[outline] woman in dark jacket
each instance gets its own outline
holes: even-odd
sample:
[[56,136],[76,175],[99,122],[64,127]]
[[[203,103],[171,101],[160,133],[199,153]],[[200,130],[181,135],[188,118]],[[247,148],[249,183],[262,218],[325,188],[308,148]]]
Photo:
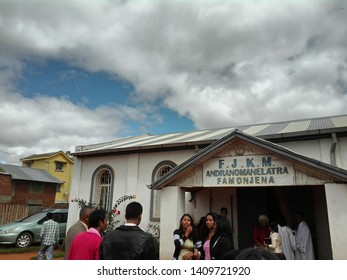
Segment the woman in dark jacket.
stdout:
[[184,214],[180,220],[180,227],[173,232],[173,237],[175,249],[173,256],[173,260],[186,260],[199,259],[201,253],[198,251],[201,250],[201,241],[197,240],[197,236],[193,225],[193,221],[192,217],[188,214]]
[[234,249],[232,237],[230,224],[225,222],[226,221],[218,217],[217,222],[217,232],[216,238],[218,239],[219,238],[218,242],[213,242],[214,246],[211,250],[211,259],[214,260],[218,260],[223,259],[223,256],[230,251]]
[[201,259],[210,260],[217,260],[221,259],[226,253],[233,249],[232,241],[227,231],[232,229],[226,229],[224,224],[222,224],[222,221],[218,219],[218,214],[211,212],[206,215],[206,222],[202,237],[201,237],[203,244],[203,249]]

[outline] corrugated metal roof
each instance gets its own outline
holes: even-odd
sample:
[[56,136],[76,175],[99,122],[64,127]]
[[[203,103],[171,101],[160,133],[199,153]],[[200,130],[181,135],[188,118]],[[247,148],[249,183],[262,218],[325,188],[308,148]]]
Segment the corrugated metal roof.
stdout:
[[68,160],[72,162],[73,160],[73,159],[69,154],[64,152],[64,151],[61,150],[59,151],[47,153],[37,154],[33,154],[27,157],[23,158],[21,158],[21,161],[25,162],[33,160],[37,160],[50,158],[59,154],[61,154],[67,158]]
[[312,120],[303,120],[301,121],[294,121],[289,123],[283,127],[284,128],[280,130],[279,133],[285,134],[286,133],[292,133],[302,131],[307,131],[309,128],[311,121]]
[[14,180],[23,180],[30,181],[43,182],[60,184],[64,183],[46,171],[45,170],[29,168],[19,166],[15,165],[3,164],[0,163],[0,169],[4,170],[7,173],[11,175]]
[[196,143],[210,143],[227,135],[236,129],[250,135],[266,139],[284,138],[289,137],[328,133],[342,131],[347,132],[347,114],[335,116],[314,118],[289,121],[238,126],[227,128],[213,129],[164,134],[158,135],[152,135],[148,134],[140,136],[124,138],[109,142],[82,146],[77,146],[74,155],[77,156],[85,154],[95,154],[105,152],[117,152],[131,150],[141,150],[153,148],[159,148],[189,145]]

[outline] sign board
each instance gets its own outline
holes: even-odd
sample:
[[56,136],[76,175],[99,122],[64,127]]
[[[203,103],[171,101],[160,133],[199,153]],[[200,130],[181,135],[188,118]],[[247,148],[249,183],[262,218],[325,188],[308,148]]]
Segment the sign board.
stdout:
[[206,187],[243,186],[269,186],[292,185],[294,184],[294,171],[291,163],[273,155],[255,155],[251,156],[247,156],[225,157],[213,158],[203,164],[203,185]]

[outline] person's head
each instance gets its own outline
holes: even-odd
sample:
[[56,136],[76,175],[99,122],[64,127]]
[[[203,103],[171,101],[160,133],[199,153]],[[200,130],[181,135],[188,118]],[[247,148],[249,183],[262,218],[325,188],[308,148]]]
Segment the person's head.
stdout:
[[134,223],[138,225],[140,224],[142,217],[143,208],[141,204],[137,202],[132,202],[128,204],[126,208],[125,217],[128,223],[129,222]]
[[214,212],[210,212],[208,213],[207,213],[205,217],[206,217],[205,224],[206,224],[206,228],[210,231],[214,230],[217,231],[217,223],[218,215]]
[[285,215],[281,215],[279,218],[279,223],[278,224],[282,227],[287,225],[287,222],[285,217],[283,216]]
[[259,247],[253,248],[255,247],[250,247],[240,251],[240,252],[235,258],[235,260],[279,260],[279,259],[275,254],[264,248]]
[[98,230],[99,232],[103,232],[106,228],[108,223],[107,217],[107,213],[105,210],[101,209],[95,209],[89,216],[89,228],[94,228]]
[[84,223],[89,227],[89,217],[92,212],[95,211],[95,207],[91,206],[83,206],[80,210],[79,216],[79,220]]
[[227,208],[226,207],[222,207],[220,211],[220,216],[221,216],[226,218],[228,213]]
[[260,215],[258,219],[261,226],[262,227],[267,227],[269,223],[269,219],[267,215],[263,214],[261,215]]
[[53,213],[52,212],[48,212],[46,215],[47,219],[53,219]]
[[276,223],[275,222],[271,222],[269,226],[271,232],[278,232],[278,227]]
[[304,214],[301,212],[297,212],[296,215],[296,219],[298,224],[303,221],[305,220]]
[[188,228],[188,227],[193,225],[193,219],[190,214],[185,213],[187,214],[183,214],[180,220],[180,229],[183,231]]

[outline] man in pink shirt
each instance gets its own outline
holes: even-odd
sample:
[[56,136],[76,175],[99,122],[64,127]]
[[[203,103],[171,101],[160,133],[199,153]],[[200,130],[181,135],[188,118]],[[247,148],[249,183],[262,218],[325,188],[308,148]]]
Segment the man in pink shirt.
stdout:
[[99,249],[102,238],[101,233],[106,229],[107,225],[107,214],[105,210],[97,209],[90,214],[89,219],[89,229],[85,232],[80,233],[75,236],[72,241],[68,255],[68,260],[99,260]]

